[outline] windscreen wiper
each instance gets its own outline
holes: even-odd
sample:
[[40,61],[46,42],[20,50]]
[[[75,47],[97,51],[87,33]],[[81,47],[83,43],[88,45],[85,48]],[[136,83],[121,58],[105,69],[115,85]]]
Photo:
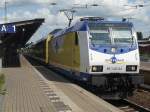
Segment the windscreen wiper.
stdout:
[[131,48],[132,48],[134,41],[134,36],[132,36],[132,41]]

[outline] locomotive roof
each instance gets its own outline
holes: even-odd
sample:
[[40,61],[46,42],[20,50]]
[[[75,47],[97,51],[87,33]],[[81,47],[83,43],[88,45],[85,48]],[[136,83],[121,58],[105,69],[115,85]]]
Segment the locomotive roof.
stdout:
[[132,27],[134,25],[130,22],[117,21],[113,21],[99,20],[94,20],[96,21],[92,20],[92,21],[87,19],[83,19],[79,21],[80,22],[74,23],[76,24],[72,26],[64,29],[62,30],[58,30],[52,34],[54,37],[58,37],[65,34],[70,32],[81,31],[87,31],[88,29],[87,25],[88,27],[89,24],[93,25],[91,24],[95,25],[99,25],[97,24],[101,25],[105,25],[110,26],[108,25],[113,26],[115,23],[115,26],[121,26],[119,27],[124,26]]
[[49,33],[49,34],[53,35],[54,34],[63,29],[54,29],[54,30]]
[[46,38],[42,38],[38,40],[32,45],[35,45],[39,43],[43,42],[47,39]]
[[[42,42],[46,41],[47,37],[44,37],[40,39],[35,42],[34,45],[35,45]],[[56,29],[52,31],[48,34],[54,35],[52,34],[54,34],[63,29]]]

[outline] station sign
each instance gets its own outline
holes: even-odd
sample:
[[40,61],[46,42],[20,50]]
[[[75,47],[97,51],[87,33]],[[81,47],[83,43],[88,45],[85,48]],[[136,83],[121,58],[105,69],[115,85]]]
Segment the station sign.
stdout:
[[6,24],[8,25],[2,24],[4,25],[0,25],[0,33],[16,33],[16,26],[13,24]]

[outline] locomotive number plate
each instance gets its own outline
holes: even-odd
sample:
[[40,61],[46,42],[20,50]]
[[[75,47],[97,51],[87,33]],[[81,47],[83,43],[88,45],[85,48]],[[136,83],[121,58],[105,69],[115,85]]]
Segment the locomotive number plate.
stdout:
[[117,71],[122,71],[122,67],[107,67],[106,69],[108,70]]

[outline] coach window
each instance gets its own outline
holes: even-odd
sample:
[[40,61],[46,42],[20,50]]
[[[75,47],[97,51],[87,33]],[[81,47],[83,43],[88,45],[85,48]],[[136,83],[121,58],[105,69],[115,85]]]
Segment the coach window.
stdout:
[[76,31],[75,36],[75,45],[78,45],[78,35]]

